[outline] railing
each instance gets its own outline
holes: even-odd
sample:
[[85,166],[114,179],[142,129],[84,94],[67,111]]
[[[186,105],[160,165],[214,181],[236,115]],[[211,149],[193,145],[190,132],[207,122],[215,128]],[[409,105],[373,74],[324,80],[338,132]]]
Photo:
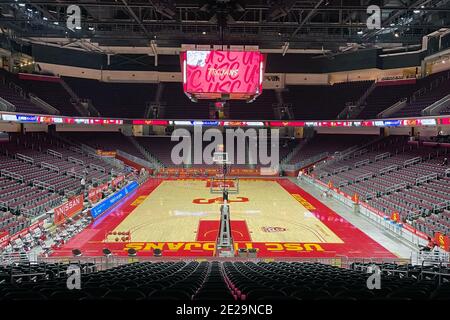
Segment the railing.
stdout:
[[69,149],[70,150],[74,152],[82,154],[83,153],[82,149],[79,148],[74,146],[70,146]]
[[375,156],[374,160],[377,161],[390,157],[392,155],[388,152],[386,152],[381,154],[380,154],[376,156]]
[[73,197],[75,196],[79,193],[78,190],[78,189],[76,190],[64,190],[64,194],[65,196],[71,198],[69,197]]
[[60,83],[62,86],[70,96],[71,97],[71,101],[70,101],[76,110],[83,116],[88,116],[88,112],[81,104],[80,99],[77,95],[70,87],[61,77],[60,79]]
[[53,115],[60,115],[60,111],[48,103],[41,99],[35,95],[31,93],[30,92],[29,97],[31,102],[40,107],[50,114]]
[[357,117],[364,109],[365,106],[363,105],[366,100],[369,96],[375,89],[377,87],[377,83],[375,82],[372,83],[372,84],[366,91],[358,100],[356,103],[354,109],[353,107],[353,111],[356,111],[350,116],[353,118]]
[[378,173],[381,174],[388,173],[396,170],[400,167],[397,165],[393,165],[380,169]]
[[354,152],[353,155],[355,157],[362,155],[368,152],[368,149],[364,149],[366,148],[359,150]]
[[369,164],[370,163],[370,159],[367,159],[359,161],[354,164],[354,167],[357,168],[366,164]]
[[416,158],[409,159],[403,162],[403,166],[406,167],[406,166],[421,162],[422,160],[422,158],[420,157],[414,157]]
[[59,167],[56,166],[49,163],[43,162],[40,163],[40,164],[42,168],[46,168],[59,173],[60,171]]
[[49,149],[47,149],[47,154],[49,154],[59,158],[62,159],[63,157],[62,153]]
[[421,112],[423,116],[436,115],[438,115],[439,111],[440,111],[450,105],[450,93],[443,98],[435,102],[426,108]]
[[435,212],[440,210],[448,208],[450,205],[450,200],[446,200],[448,201],[440,202],[442,203],[433,204],[433,211],[435,211]]
[[384,193],[389,193],[395,191],[402,190],[400,189],[405,189],[407,187],[407,183],[401,183],[399,184],[398,184],[391,186],[387,188],[386,188]]
[[15,105],[4,99],[0,97],[0,111],[13,112],[17,111]]
[[426,175],[416,178],[415,183],[417,185],[424,182],[431,181],[429,180],[434,180],[438,178],[438,174],[437,173],[434,173]]
[[12,172],[9,171],[5,169],[1,169],[3,170],[0,170],[0,175],[14,179],[19,181],[24,182],[25,179],[24,178],[22,175]]
[[55,191],[55,187],[54,186],[42,181],[36,180],[36,179],[32,181],[33,185],[33,186],[40,187],[44,189],[49,189],[47,190]]
[[363,174],[359,176],[357,176],[354,180],[354,182],[363,181],[363,180],[371,178],[373,175],[373,173],[372,172],[368,172],[370,173]]
[[344,167],[340,167],[333,170],[333,174],[335,174],[346,171],[350,170],[350,167],[348,166],[342,166]]
[[66,159],[70,162],[82,165],[84,166],[84,161],[70,156]]
[[22,155],[24,154],[17,153],[15,156],[16,158],[32,164],[34,164],[34,159],[28,156]]
[[69,176],[74,177],[80,179],[84,177],[84,176],[78,173],[74,172],[70,170],[69,170],[65,172],[67,173],[66,174]]
[[97,170],[104,173],[106,172],[105,168],[101,166],[96,165],[92,163],[91,164],[90,162],[89,167]]
[[391,106],[381,112],[377,114],[376,118],[385,118],[400,110],[406,106],[407,104],[407,98],[405,98],[395,103]]

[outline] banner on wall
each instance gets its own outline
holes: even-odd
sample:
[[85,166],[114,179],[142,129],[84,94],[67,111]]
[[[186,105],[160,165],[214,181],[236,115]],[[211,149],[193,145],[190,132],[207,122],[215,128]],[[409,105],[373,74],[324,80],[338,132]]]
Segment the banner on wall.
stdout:
[[102,193],[102,192],[108,189],[108,183],[106,183],[94,188],[89,190],[88,193],[88,200],[92,202],[96,202],[101,199]]
[[99,155],[103,157],[115,157],[117,153],[115,152],[117,151],[110,151],[100,150],[96,150],[97,155]]
[[0,248],[2,248],[6,246],[9,242],[9,233],[5,231],[0,233]]
[[83,208],[84,195],[79,195],[74,197],[65,203],[54,209],[54,224],[58,225],[66,221],[66,219],[71,217],[80,212],[84,209]]
[[442,249],[446,251],[450,251],[450,245],[449,236],[443,234],[439,232],[438,231],[435,235],[435,240],[437,245]]
[[133,181],[119,191],[113,194],[99,203],[90,210],[91,214],[94,219],[96,218],[112,207],[121,200],[134,190],[138,188],[138,183],[134,181]]

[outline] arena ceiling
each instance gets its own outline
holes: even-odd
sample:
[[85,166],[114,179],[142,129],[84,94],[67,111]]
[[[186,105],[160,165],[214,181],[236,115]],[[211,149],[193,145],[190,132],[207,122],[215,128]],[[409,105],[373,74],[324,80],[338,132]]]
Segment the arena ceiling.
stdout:
[[[339,51],[358,48],[400,46],[420,44],[423,36],[450,25],[450,0],[387,0],[383,1],[357,0],[303,0],[295,1],[265,0],[255,1],[233,0],[205,0],[201,1],[179,0],[84,0],[77,1],[56,0],[2,0],[0,5],[1,11],[0,27],[3,34],[17,41],[26,41],[53,42],[57,39],[66,38],[68,43],[86,39],[103,46],[149,46],[153,43],[160,47],[178,47],[184,43],[209,44],[244,44],[257,45],[261,48],[284,48],[288,43],[289,49],[317,49]],[[381,11],[381,29],[371,31],[367,27],[367,7],[372,4],[380,5]],[[81,8],[81,29],[69,30],[66,26],[68,6],[75,3]]]

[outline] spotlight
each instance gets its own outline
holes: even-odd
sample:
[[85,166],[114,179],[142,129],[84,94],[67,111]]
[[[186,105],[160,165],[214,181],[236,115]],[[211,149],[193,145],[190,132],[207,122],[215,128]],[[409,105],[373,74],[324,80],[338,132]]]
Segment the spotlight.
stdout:
[[398,38],[399,37],[399,33],[395,32],[397,33],[394,33],[394,36]]
[[203,30],[202,35],[206,35],[206,31],[204,31]]
[[128,256],[133,257],[135,257],[137,255],[137,251],[133,248],[129,248],[127,252],[128,252]]
[[108,248],[104,248],[102,251],[105,257],[108,257],[112,255],[112,253]]
[[73,248],[72,253],[74,257],[78,257],[82,256],[82,252],[78,249],[74,249]]

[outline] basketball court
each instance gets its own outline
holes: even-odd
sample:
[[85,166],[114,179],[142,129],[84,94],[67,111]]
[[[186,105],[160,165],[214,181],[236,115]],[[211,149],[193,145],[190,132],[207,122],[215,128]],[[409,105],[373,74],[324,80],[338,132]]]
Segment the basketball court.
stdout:
[[[116,255],[126,255],[129,248],[137,249],[139,255],[151,255],[155,248],[160,248],[165,256],[210,256],[214,255],[220,220],[220,206],[223,202],[221,194],[211,194],[211,181],[199,179],[173,180],[150,179],[120,204],[99,218],[89,227],[70,241],[53,255],[67,255],[73,248],[79,248],[84,255],[99,256],[103,248],[109,248]],[[228,200],[230,207],[231,227],[235,248],[257,248],[259,256],[264,257],[278,256],[291,257],[333,257],[337,256],[366,257],[396,257],[394,255],[292,182],[285,179],[239,179],[239,194],[230,194]]]

